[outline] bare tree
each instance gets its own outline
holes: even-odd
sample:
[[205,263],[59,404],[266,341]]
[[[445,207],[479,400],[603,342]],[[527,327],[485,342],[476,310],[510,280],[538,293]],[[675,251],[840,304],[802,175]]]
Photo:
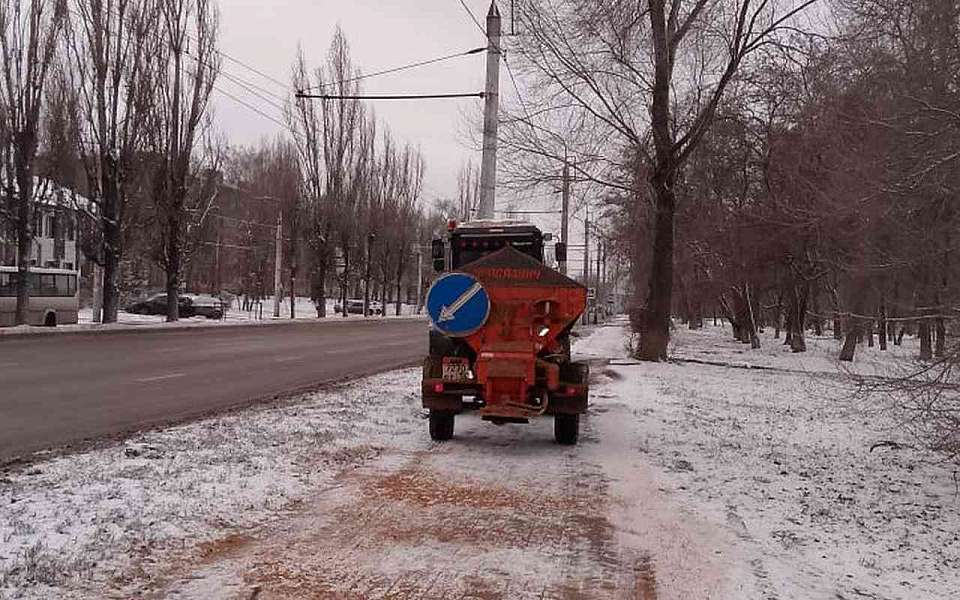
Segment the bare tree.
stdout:
[[16,324],[28,324],[30,254],[33,238],[33,206],[36,200],[35,163],[39,146],[44,104],[44,89],[55,58],[59,39],[67,14],[66,0],[1,0],[0,5],[1,58],[0,90],[0,179],[4,200],[0,205],[0,214],[13,225],[17,240],[18,268],[16,313]]
[[457,177],[458,211],[457,216],[461,219],[465,221],[469,220],[479,204],[479,170],[471,160],[461,167]]
[[[166,273],[167,321],[179,320],[178,298],[185,248],[185,241],[191,221],[195,224],[201,222],[209,209],[215,188],[203,180],[214,176],[216,169],[210,168],[211,154],[216,154],[210,135],[209,101],[220,67],[217,43],[219,14],[212,0],[166,0],[160,4],[160,37],[152,59],[157,63],[159,75],[154,88],[155,101],[151,105],[148,125],[152,138],[151,143],[157,162],[153,183],[153,198],[159,221],[160,243],[158,259]],[[207,156],[202,155],[197,149],[205,137]]]
[[[318,104],[306,101],[298,101],[287,109],[287,120],[294,137],[300,168],[300,207],[304,213],[302,229],[306,244],[312,252],[311,295],[319,318],[326,317],[326,296],[325,283],[331,263],[332,251],[330,241],[332,225],[325,194],[324,149],[322,135],[323,125],[321,112]],[[294,89],[303,90],[310,88],[314,83],[301,47],[293,68],[292,81]]]
[[552,2],[532,0],[520,4],[523,34],[521,52],[525,60],[543,81],[544,96],[562,110],[574,109],[584,115],[581,126],[614,137],[621,153],[642,157],[644,189],[633,189],[638,201],[652,196],[654,229],[647,300],[642,327],[640,356],[650,361],[666,358],[673,294],[674,233],[677,208],[676,186],[681,168],[710,128],[719,103],[747,57],[765,44],[815,0],[781,3],[764,0],[650,0],[646,2]]
[[103,323],[116,323],[119,306],[119,281],[120,263],[123,256],[123,231],[129,195],[128,186],[136,162],[146,146],[145,126],[152,101],[154,73],[148,64],[152,58],[148,53],[156,44],[149,38],[158,31],[160,3],[150,0],[77,0],[74,20],[67,29],[70,64],[68,71],[81,115],[81,134],[78,141],[88,180],[87,192],[95,210],[79,207],[95,225],[99,247],[90,257],[103,266]]

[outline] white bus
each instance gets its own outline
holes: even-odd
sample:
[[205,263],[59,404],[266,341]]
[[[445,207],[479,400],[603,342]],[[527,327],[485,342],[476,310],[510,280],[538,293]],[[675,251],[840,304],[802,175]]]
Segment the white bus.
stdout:
[[[28,324],[40,326],[53,326],[65,324],[74,324],[78,322],[78,272],[71,270],[31,267],[29,275],[30,298],[28,308]],[[16,282],[19,274],[16,266],[0,266],[0,327],[13,326],[16,322],[15,316],[17,289]]]

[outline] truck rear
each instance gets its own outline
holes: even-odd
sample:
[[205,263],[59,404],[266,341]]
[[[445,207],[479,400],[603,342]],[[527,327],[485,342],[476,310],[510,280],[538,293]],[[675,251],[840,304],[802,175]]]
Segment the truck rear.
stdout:
[[[587,290],[583,285],[544,264],[544,237],[538,228],[526,223],[484,221],[450,226],[446,241],[434,241],[435,269],[446,272],[437,279],[427,296],[427,308],[431,318],[430,353],[424,364],[422,388],[423,406],[429,410],[431,438],[448,441],[453,435],[456,416],[467,410],[478,410],[482,419],[496,424],[523,423],[548,414],[554,417],[556,442],[563,444],[576,444],[579,432],[579,416],[587,409],[589,365],[570,360],[570,332],[585,309]],[[558,243],[558,259],[566,249]]]

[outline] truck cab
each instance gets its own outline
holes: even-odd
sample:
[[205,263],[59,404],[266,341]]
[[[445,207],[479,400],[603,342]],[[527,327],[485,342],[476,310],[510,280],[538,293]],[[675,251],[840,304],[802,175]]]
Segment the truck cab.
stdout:
[[[442,273],[428,295],[428,311],[431,315],[430,351],[424,365],[423,404],[430,412],[430,433],[434,440],[451,439],[455,416],[467,410],[479,410],[482,418],[495,424],[522,423],[545,414],[554,416],[556,440],[563,444],[577,443],[579,415],[586,410],[588,366],[570,361],[570,333],[585,305],[586,288],[544,264],[546,244],[551,239],[535,226],[523,221],[477,221],[463,224],[449,223],[446,238],[433,241],[432,255],[436,272]],[[481,289],[487,303],[485,316],[475,327],[453,332],[443,324]],[[431,308],[431,298],[442,293],[435,291],[444,279],[455,277],[465,280],[464,286]],[[565,246],[559,242],[554,249],[557,261],[565,261]]]
[[[449,255],[445,270],[456,270],[508,245],[533,258],[540,263],[544,263],[544,251],[545,235],[534,225],[520,221],[476,221],[459,225],[453,222],[449,225],[448,243]],[[441,258],[447,258],[446,252]],[[442,246],[443,241],[439,240]]]

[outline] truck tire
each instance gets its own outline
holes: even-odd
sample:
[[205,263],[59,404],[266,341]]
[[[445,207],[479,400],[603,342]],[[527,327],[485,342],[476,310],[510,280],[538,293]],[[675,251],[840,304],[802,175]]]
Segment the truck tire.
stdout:
[[579,414],[557,414],[554,421],[555,427],[555,439],[558,444],[565,445],[574,445],[578,442],[579,426]]
[[455,413],[447,411],[443,411],[431,409],[429,413],[429,430],[431,438],[436,441],[445,441],[449,440],[453,437],[455,420]]

